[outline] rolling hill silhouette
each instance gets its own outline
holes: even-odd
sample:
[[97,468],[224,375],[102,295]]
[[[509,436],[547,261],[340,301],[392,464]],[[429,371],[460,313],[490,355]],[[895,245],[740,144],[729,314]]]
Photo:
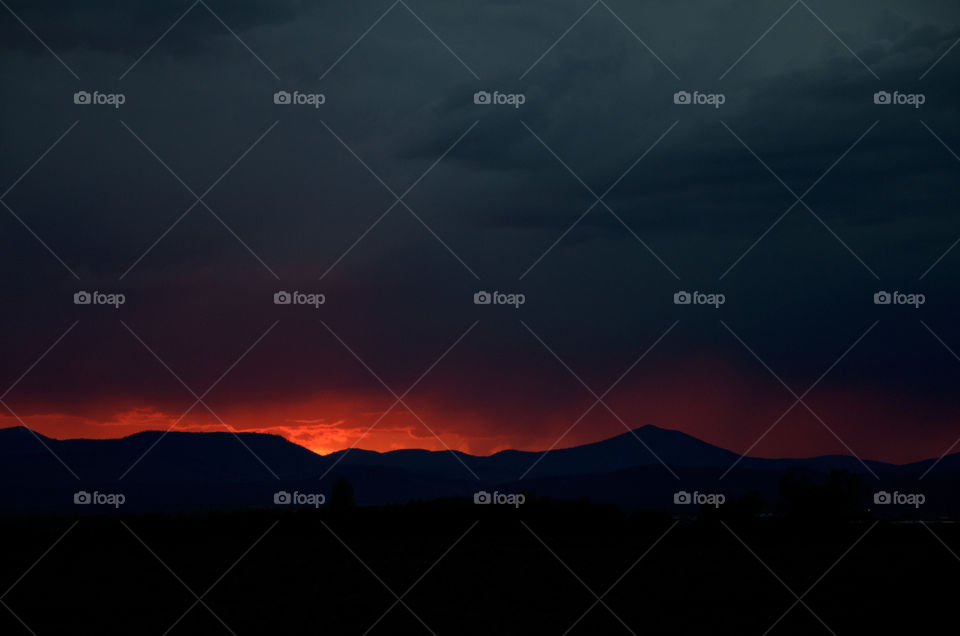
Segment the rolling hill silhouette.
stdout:
[[[125,494],[124,510],[152,512],[243,509],[272,506],[275,491],[329,493],[337,479],[346,478],[354,487],[358,504],[384,504],[449,497],[470,497],[479,490],[519,493],[565,499],[586,498],[627,508],[670,508],[674,491],[724,492],[729,500],[757,490],[764,499],[775,499],[780,478],[790,473],[821,482],[832,469],[857,474],[867,488],[927,493],[930,513],[955,514],[952,492],[960,476],[960,454],[898,466],[840,455],[800,459],[770,459],[740,456],[681,432],[649,425],[591,444],[542,452],[507,450],[486,457],[446,451],[400,450],[382,453],[354,448],[320,456],[277,435],[250,433],[143,432],[119,439],[54,440],[20,427],[0,429],[0,514],[77,511],[72,496],[78,490]],[[921,484],[918,480],[935,464]]]

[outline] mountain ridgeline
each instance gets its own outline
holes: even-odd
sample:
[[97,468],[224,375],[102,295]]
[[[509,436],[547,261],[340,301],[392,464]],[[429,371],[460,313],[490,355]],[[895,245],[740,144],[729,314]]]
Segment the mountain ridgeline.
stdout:
[[[832,472],[842,471],[868,492],[924,493],[924,514],[954,517],[958,509],[953,494],[960,475],[960,454],[903,465],[861,460],[848,456],[826,456],[802,459],[771,459],[743,457],[680,432],[648,425],[609,439],[585,445],[542,452],[507,450],[486,457],[451,451],[399,450],[382,453],[353,448],[321,456],[275,435],[252,433],[143,432],[119,439],[53,440],[22,427],[0,429],[0,515],[111,510],[96,506],[80,509],[73,501],[74,492],[123,493],[123,511],[150,512],[192,512],[272,507],[277,492],[300,492],[330,495],[339,479],[350,483],[358,505],[379,505],[445,498],[473,498],[476,492],[524,493],[526,498],[587,499],[628,509],[688,509],[675,505],[675,492],[721,493],[729,503],[750,493],[770,503],[777,501],[785,475],[813,484],[825,483]],[[917,513],[917,505],[903,509]]]

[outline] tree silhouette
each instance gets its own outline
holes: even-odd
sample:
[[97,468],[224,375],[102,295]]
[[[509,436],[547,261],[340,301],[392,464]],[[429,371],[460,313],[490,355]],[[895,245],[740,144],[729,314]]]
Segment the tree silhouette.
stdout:
[[344,477],[340,477],[335,483],[332,490],[330,501],[330,508],[334,510],[347,510],[355,507],[354,492],[352,484]]

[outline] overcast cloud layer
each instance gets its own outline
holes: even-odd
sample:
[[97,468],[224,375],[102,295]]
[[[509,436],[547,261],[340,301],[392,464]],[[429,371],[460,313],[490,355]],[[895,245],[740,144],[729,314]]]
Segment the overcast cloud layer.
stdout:
[[[754,454],[793,455],[840,452],[896,461],[941,454],[959,434],[955,394],[960,373],[957,280],[960,273],[960,176],[958,101],[960,10],[955,2],[621,2],[339,2],[210,2],[204,3],[8,2],[15,15],[0,10],[0,140],[0,252],[3,263],[0,374],[3,425],[24,422],[54,436],[109,435],[169,426],[214,383],[206,401],[222,421],[238,429],[277,430],[321,450],[348,446],[415,382],[404,407],[379,421],[368,446],[408,445],[471,450],[548,447],[577,421],[562,445],[598,439],[644,423],[682,429],[722,446],[746,451],[811,384],[811,393],[754,450]],[[74,305],[79,290],[124,293],[122,308]],[[278,290],[325,294],[321,308],[274,305]],[[525,294],[523,307],[474,305],[480,290]],[[923,307],[875,305],[878,291],[923,293]],[[676,305],[680,290],[725,294],[723,307]],[[122,107],[74,104],[75,91],[124,94]],[[320,107],[274,104],[277,90],[325,96]],[[522,106],[474,104],[477,90],[524,95]],[[722,107],[673,103],[676,91],[724,95]],[[923,96],[922,106],[874,103],[877,91]],[[181,423],[199,428],[223,425],[200,405]],[[29,367],[69,329],[38,365]]]

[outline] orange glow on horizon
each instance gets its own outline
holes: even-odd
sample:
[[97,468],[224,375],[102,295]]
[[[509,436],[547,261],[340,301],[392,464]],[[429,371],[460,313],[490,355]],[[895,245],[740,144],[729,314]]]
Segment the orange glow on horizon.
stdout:
[[[720,363],[701,360],[696,365],[627,379],[605,398],[615,417],[585,392],[542,397],[533,403],[449,405],[427,395],[409,403],[415,414],[401,407],[393,408],[389,395],[325,396],[288,403],[232,403],[225,407],[211,401],[216,417],[199,404],[183,415],[190,402],[174,408],[148,405],[92,409],[80,414],[11,405],[19,417],[0,410],[0,427],[25,426],[51,438],[117,438],[148,430],[256,432],[277,435],[322,455],[352,447],[381,452],[400,449],[453,450],[483,456],[507,449],[538,451],[596,442],[648,424],[682,431],[716,446],[761,457],[805,457],[833,454],[854,454],[863,458],[900,463],[940,456],[955,441],[957,420],[947,406],[918,402],[914,397],[855,387],[820,386],[806,401],[831,430],[800,406],[792,409],[755,447],[757,440],[790,406],[793,398],[767,376],[737,372]],[[912,428],[908,423],[923,421],[924,427]]]

